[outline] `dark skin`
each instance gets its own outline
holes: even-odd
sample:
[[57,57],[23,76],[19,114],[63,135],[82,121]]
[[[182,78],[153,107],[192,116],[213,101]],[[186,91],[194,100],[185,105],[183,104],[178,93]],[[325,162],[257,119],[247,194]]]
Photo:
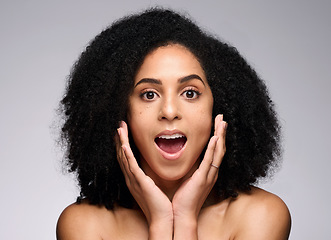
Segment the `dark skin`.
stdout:
[[[146,57],[135,79],[135,85],[140,87],[135,88],[130,98],[130,109],[128,115],[128,123],[140,153],[141,168],[130,148],[127,123],[123,122],[118,130],[117,143],[118,159],[128,187],[139,207],[131,210],[118,206],[109,211],[105,207],[89,205],[87,199],[81,204],[74,204],[65,209],[58,222],[57,233],[58,239],[206,239],[272,239],[288,239],[290,228],[290,217],[287,207],[279,197],[253,186],[250,192],[241,192],[237,198],[219,199],[212,190],[218,176],[218,167],[221,163],[225,152],[225,139],[227,123],[223,121],[223,116],[218,114],[211,124],[212,95],[202,69],[195,56],[182,46],[171,45],[155,50]],[[180,155],[166,154],[154,147],[154,129],[162,129],[166,126],[171,126],[181,131],[187,138],[186,146]],[[136,84],[147,78],[158,79],[162,84],[151,81],[144,82],[147,85]],[[208,144],[203,159],[199,159],[202,150],[194,151]],[[192,76],[199,75],[201,79],[195,78],[182,82],[182,76]],[[201,119],[197,117],[201,112],[207,119],[201,124]],[[214,126],[214,134],[209,140],[209,135],[212,125]],[[173,135],[173,132],[162,131],[163,135]],[[200,93],[195,96],[191,89]]]
[[[198,239],[264,239],[288,239],[291,224],[288,209],[281,199],[276,196],[261,189],[253,187],[250,193],[240,193],[236,200],[228,199],[201,209],[198,219]],[[57,238],[62,240],[89,239],[149,239],[149,230],[147,221],[143,213],[140,209],[129,209],[117,206],[111,211],[102,206],[91,205],[86,201],[80,204],[72,204],[64,210],[60,217],[57,228]]]

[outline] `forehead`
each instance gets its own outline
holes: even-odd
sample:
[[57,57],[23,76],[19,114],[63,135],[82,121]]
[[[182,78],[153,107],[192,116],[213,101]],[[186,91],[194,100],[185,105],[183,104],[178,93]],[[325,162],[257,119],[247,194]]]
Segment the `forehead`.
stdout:
[[160,79],[165,78],[171,77],[175,78],[182,77],[189,74],[198,74],[201,78],[205,79],[204,71],[201,66],[198,60],[193,53],[183,46],[178,44],[173,44],[165,46],[159,47],[154,50],[147,55],[138,70],[135,78],[135,82],[144,77],[148,77]]

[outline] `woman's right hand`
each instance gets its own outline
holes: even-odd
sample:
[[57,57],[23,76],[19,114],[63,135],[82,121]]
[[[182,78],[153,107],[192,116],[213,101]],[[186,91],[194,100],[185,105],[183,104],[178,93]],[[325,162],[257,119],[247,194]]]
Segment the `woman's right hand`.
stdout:
[[117,129],[118,135],[116,138],[117,154],[117,158],[125,178],[128,188],[145,215],[149,226],[150,239],[172,239],[173,227],[173,215],[172,204],[166,195],[159,189],[151,178],[145,174],[138,164],[129,145],[128,132],[127,124],[122,120],[120,127]]

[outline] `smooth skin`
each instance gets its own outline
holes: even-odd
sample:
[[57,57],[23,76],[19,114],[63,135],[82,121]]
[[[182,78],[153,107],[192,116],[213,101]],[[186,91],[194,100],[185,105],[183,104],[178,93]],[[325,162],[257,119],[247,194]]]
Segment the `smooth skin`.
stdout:
[[[220,166],[225,152],[225,140],[227,124],[220,114],[212,121],[213,97],[203,70],[194,55],[183,46],[175,44],[159,48],[147,55],[135,78],[135,86],[129,100],[128,126],[124,121],[118,130],[117,143],[118,160],[130,191],[140,207],[136,209],[128,209],[118,206],[109,211],[105,207],[89,205],[87,200],[80,204],[73,204],[64,210],[59,219],[57,229],[57,238],[61,240],[90,239],[191,239],[214,239],[277,240],[288,239],[291,223],[289,211],[281,199],[276,196],[261,189],[253,187],[249,193],[240,193],[236,199],[218,199],[212,189],[218,177],[218,168],[211,165]],[[187,140],[184,150],[173,159],[160,151],[154,141],[155,137],[163,133],[170,134],[174,132],[184,134]],[[130,148],[128,137],[129,128],[140,153],[139,165]],[[206,144],[207,146],[203,159],[199,158]],[[214,136],[210,137],[212,126],[214,130]]]

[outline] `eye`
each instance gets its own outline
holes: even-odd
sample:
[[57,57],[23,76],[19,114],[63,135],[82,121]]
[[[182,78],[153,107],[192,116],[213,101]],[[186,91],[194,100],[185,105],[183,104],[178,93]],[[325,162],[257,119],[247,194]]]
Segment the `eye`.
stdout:
[[146,100],[152,100],[156,98],[158,96],[155,92],[151,91],[146,91],[141,94],[141,98],[145,99]]
[[188,99],[194,99],[198,98],[201,93],[200,93],[197,91],[192,89],[188,89],[190,90],[187,90],[183,92],[183,96]]

